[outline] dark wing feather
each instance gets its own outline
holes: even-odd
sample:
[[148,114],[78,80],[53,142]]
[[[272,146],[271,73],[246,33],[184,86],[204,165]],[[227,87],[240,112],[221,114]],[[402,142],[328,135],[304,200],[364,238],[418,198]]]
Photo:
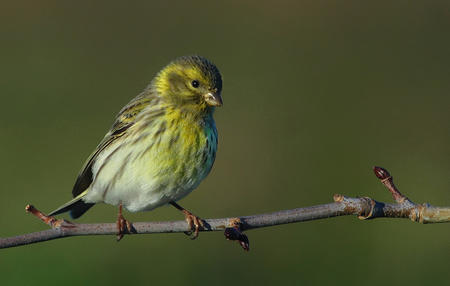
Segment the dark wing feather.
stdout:
[[[83,192],[89,187],[93,180],[93,175],[92,168],[99,153],[103,151],[107,146],[113,142],[119,137],[127,130],[123,128],[122,133],[115,135],[105,137],[104,139],[96,149],[96,151],[91,155],[79,174],[72,191],[73,198],[77,196]],[[133,124],[131,124],[126,127],[128,128]]]
[[111,129],[102,141],[98,146],[93,154],[89,158],[83,167],[76,181],[72,191],[73,197],[77,196],[83,192],[89,187],[93,180],[93,175],[92,168],[98,155],[113,142],[118,138],[125,134],[128,129],[134,124],[136,116],[148,105],[151,99],[144,94],[142,94],[135,98],[120,111]]

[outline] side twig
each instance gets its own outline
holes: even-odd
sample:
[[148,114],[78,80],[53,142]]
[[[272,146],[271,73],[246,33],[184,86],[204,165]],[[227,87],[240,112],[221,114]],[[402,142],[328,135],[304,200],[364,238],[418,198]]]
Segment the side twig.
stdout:
[[[389,218],[408,218],[415,222],[424,223],[435,223],[450,222],[450,207],[437,207],[426,204],[416,204],[400,193],[394,184],[392,177],[387,170],[380,167],[374,167],[375,174],[388,189],[391,193],[396,203],[391,204],[377,201],[368,197],[353,198],[338,194],[334,195],[334,202],[320,205],[249,216],[229,218],[209,219],[204,220],[205,226],[201,231],[224,231],[227,239],[237,241],[245,250],[249,250],[249,241],[247,236],[241,232],[248,230],[258,228],[290,223],[314,220],[347,215],[357,215],[360,219]],[[47,216],[29,204],[26,210],[50,226],[52,229],[6,238],[0,238],[0,248],[7,248],[73,236],[102,235],[117,235],[117,228],[116,223],[79,224],[57,219]],[[134,230],[133,234],[168,233],[186,232],[190,230],[185,221],[175,221],[173,222],[143,222],[133,223]]]

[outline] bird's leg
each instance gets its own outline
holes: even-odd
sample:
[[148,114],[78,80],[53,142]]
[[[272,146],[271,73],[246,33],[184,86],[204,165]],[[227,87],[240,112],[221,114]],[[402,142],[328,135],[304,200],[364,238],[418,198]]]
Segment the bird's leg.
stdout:
[[118,234],[117,235],[117,241],[120,241],[123,237],[125,233],[131,233],[133,229],[133,227],[131,223],[123,217],[122,212],[122,203],[120,203],[119,206],[119,211],[117,221]]
[[[204,228],[206,226],[205,225],[202,219],[197,216],[193,214],[189,211],[185,209],[173,201],[171,201],[170,204],[182,212],[185,216],[186,221],[188,224],[189,228],[193,230],[195,232],[194,233],[191,237],[191,239],[195,239],[198,237],[200,228]],[[188,232],[184,232],[188,235],[192,235],[192,231]]]

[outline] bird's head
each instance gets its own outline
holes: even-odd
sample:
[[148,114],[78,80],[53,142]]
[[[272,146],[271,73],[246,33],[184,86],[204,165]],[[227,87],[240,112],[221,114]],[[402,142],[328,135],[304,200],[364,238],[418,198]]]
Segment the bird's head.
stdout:
[[222,106],[222,99],[221,95],[222,85],[222,81],[220,73],[216,66],[208,60],[199,56],[184,56],[174,60],[161,70],[152,83],[152,86],[162,100],[173,107],[180,108],[188,112],[199,113],[212,112],[215,107]]

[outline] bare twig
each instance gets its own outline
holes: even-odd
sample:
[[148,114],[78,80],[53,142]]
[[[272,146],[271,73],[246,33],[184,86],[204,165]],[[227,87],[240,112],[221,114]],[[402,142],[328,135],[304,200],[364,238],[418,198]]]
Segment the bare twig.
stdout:
[[[352,198],[338,194],[334,195],[334,202],[327,204],[263,214],[233,218],[205,219],[205,227],[200,231],[225,231],[226,238],[230,240],[237,240],[244,249],[248,250],[249,244],[248,238],[242,231],[258,228],[290,223],[314,220],[347,215],[356,215],[361,219],[370,219],[383,217],[388,218],[407,218],[420,223],[433,223],[450,222],[450,207],[437,207],[426,204],[419,205],[412,202],[398,191],[393,182],[392,176],[384,168],[374,167],[375,174],[388,189],[396,202],[392,204],[380,202],[367,197],[359,198]],[[78,224],[49,217],[42,213],[29,204],[25,209],[53,228],[48,230],[6,238],[0,238],[0,248],[7,248],[72,236],[101,235],[117,235],[117,225],[113,223],[85,224]],[[190,231],[186,221],[177,221],[173,222],[144,222],[132,223],[136,234],[165,233],[185,232]]]

